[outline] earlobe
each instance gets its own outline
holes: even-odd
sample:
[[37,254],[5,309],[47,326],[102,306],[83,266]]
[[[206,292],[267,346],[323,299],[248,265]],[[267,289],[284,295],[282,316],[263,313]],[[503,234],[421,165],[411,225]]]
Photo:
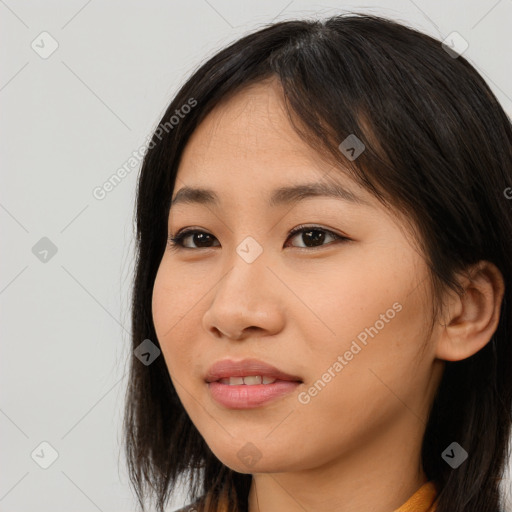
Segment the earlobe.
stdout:
[[449,361],[459,361],[472,356],[484,347],[490,340],[497,328],[499,322],[501,306],[504,294],[504,280],[501,272],[493,263],[486,261],[480,261],[469,269],[468,273],[461,277],[459,281],[464,288],[464,294],[460,296],[451,291],[445,306],[444,322],[438,324],[438,330],[436,354],[437,358]]

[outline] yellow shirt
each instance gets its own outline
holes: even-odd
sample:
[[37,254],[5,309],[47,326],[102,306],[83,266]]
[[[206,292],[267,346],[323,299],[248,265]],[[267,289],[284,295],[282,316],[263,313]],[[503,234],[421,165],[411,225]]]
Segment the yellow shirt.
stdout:
[[437,490],[433,482],[429,481],[423,485],[399,508],[393,512],[435,512],[436,508],[435,500],[437,495]]
[[[435,501],[437,494],[437,490],[433,482],[429,481],[423,485],[400,507],[392,512],[436,512],[436,505]],[[227,504],[221,502],[219,509],[219,512],[225,512],[227,509]],[[190,510],[191,504],[189,506],[178,510],[177,512],[186,512]],[[192,510],[196,510],[193,507]]]

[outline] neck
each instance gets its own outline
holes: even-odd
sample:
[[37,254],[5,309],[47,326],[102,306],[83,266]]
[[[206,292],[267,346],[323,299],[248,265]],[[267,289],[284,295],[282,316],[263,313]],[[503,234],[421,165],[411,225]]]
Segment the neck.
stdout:
[[[418,419],[409,413],[403,422],[402,428],[397,428],[396,424],[386,432],[381,432],[371,440],[369,436],[334,459],[328,459],[329,454],[325,454],[326,462],[321,465],[296,471],[285,471],[258,473],[253,474],[248,503],[248,512],[305,512],[351,512],[355,510],[370,510],[374,512],[389,512],[397,509],[404,503],[428,480],[420,464],[420,460],[423,429],[418,429]],[[331,451],[340,450],[333,446]],[[411,431],[411,424],[415,423],[414,427]]]

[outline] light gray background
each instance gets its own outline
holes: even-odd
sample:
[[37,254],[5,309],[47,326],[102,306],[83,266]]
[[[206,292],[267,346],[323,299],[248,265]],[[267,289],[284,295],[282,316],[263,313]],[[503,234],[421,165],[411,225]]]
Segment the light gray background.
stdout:
[[[0,78],[2,181],[0,189],[0,215],[3,245],[0,273],[0,301],[2,328],[0,419],[0,512],[131,511],[135,509],[120,444],[120,429],[126,381],[130,325],[129,297],[133,263],[132,221],[138,166],[101,201],[91,192],[110,178],[146,140],[179,86],[200,61],[239,36],[272,20],[330,15],[354,9],[384,15],[406,22],[440,39],[457,30],[470,44],[464,54],[485,78],[510,116],[512,112],[511,40],[512,0],[451,1],[399,0],[364,3],[265,0],[240,2],[194,0],[187,2],[70,0],[66,2],[0,0],[1,73]],[[40,33],[46,31],[58,42],[58,49],[45,60],[30,46],[34,40],[42,48]],[[45,236],[58,248],[56,254],[43,263],[31,250]],[[50,461],[50,449],[41,443],[48,442],[59,455],[51,466],[43,470],[33,459]],[[170,504],[169,511],[185,503],[179,496]]]

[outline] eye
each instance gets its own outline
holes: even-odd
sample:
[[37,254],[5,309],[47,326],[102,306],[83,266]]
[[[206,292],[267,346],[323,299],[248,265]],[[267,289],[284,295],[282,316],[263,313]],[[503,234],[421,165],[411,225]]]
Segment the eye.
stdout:
[[168,238],[169,245],[174,249],[178,249],[182,248],[187,249],[195,249],[195,247],[189,247],[183,242],[191,237],[194,242],[199,244],[200,248],[209,248],[209,246],[203,244],[208,244],[214,237],[208,233],[198,230],[188,229],[180,232],[175,236],[170,235]]
[[[307,226],[301,225],[290,231],[288,239],[301,235],[301,240],[306,245],[295,246],[301,248],[315,248],[330,244],[324,244],[326,237],[331,237],[335,241],[350,241],[350,238],[337,234],[330,230],[316,226]],[[214,236],[204,231],[192,229],[184,229],[176,235],[170,235],[168,241],[170,248],[174,250],[187,249],[213,248],[208,244],[217,239]],[[187,246],[186,239],[197,246]]]
[[348,241],[348,238],[321,227],[315,226],[305,226],[301,225],[293,229],[290,233],[289,239],[299,235],[301,240],[307,245],[299,246],[305,248],[329,245],[321,243],[325,241],[326,237],[330,237],[335,241]]

